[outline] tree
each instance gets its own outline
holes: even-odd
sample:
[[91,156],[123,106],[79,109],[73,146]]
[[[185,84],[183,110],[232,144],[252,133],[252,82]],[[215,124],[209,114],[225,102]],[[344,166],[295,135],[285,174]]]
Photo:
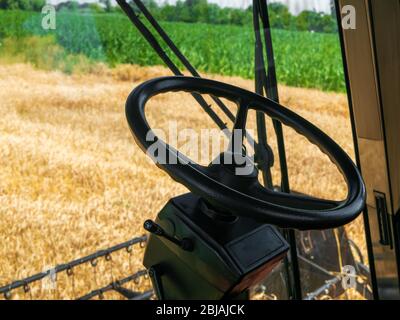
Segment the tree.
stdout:
[[105,6],[105,10],[106,12],[110,12],[112,11],[112,7],[111,0],[100,0],[100,4],[101,3]]
[[328,33],[333,33],[336,29],[336,24],[334,19],[329,15],[318,13],[311,11],[304,11],[299,14],[296,20],[296,26],[298,30],[305,31],[323,32]]
[[160,20],[169,21],[175,21],[176,19],[177,12],[176,11],[176,7],[172,5],[168,4],[166,4],[160,8],[159,16]]
[[281,29],[291,29],[293,25],[295,19],[289,11],[287,7],[284,5],[280,3],[272,3],[268,5],[269,11],[269,12],[271,24],[271,27]]
[[188,7],[194,7],[200,5],[205,5],[203,4],[207,5],[208,3],[208,1],[206,0],[187,0],[183,3]]
[[17,10],[17,9],[24,10],[29,10],[40,11],[46,3],[46,1],[44,0],[0,0],[0,9],[4,9]]
[[16,1],[8,0],[0,0],[0,9],[19,9],[19,5],[18,4]]
[[189,22],[193,22],[194,17],[192,17],[189,10],[189,6],[187,5],[186,4],[187,0],[186,2],[179,0],[176,3],[176,14],[177,12],[176,20],[178,21]]
[[33,0],[31,1],[32,3],[32,10],[37,11],[41,11],[44,6],[45,6],[46,2],[45,0]]
[[189,7],[189,11],[192,16],[194,21],[196,21],[205,23],[209,22],[208,9],[208,5],[207,0],[196,0],[193,5]]
[[75,0],[71,0],[69,1],[60,3],[57,7],[57,10],[64,10],[77,11],[79,9],[79,5],[77,1]]
[[[201,23],[218,24],[251,25],[253,20],[252,15],[253,9],[251,5],[244,9],[238,9],[226,7],[221,7],[214,3],[210,3],[206,0],[177,0],[174,6],[166,1],[160,5],[160,1],[152,0],[141,0],[146,8],[153,14],[155,18],[161,21],[176,21],[192,23],[201,22]],[[304,11],[298,16],[293,16],[286,5],[275,2],[268,5],[271,25],[271,27],[279,29],[311,31],[331,33],[337,31],[335,22],[330,15],[308,11]],[[118,6],[112,9],[107,9],[111,4],[111,0],[100,0],[105,6],[107,11],[114,11],[121,10]],[[133,6],[135,1],[128,0]],[[10,1],[8,0],[0,0],[1,1]]]
[[103,9],[104,8],[99,5],[100,4],[94,3],[90,3],[88,6],[88,7],[92,12],[97,13],[103,13],[106,9],[107,11],[107,8]]

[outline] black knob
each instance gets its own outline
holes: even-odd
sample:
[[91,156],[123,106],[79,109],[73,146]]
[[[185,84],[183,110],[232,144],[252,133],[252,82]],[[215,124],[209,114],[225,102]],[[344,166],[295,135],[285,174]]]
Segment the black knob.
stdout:
[[189,238],[184,238],[180,240],[172,236],[167,234],[158,224],[151,220],[146,220],[144,224],[144,229],[147,231],[156,235],[164,238],[170,241],[179,247],[186,251],[193,251],[194,248],[192,240],[188,239]]
[[144,229],[151,233],[161,236],[165,234],[164,230],[157,224],[151,220],[146,220],[144,224]]

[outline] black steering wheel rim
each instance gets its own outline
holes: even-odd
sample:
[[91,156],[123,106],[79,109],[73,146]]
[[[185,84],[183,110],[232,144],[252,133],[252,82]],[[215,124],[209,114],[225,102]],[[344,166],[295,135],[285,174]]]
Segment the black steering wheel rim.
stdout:
[[233,188],[212,177],[204,167],[193,163],[182,154],[158,138],[156,140],[161,148],[165,148],[165,152],[170,155],[176,155],[177,159],[176,164],[156,164],[176,181],[185,185],[188,189],[202,197],[215,206],[222,208],[234,214],[248,216],[263,222],[273,224],[283,228],[308,229],[324,229],[338,227],[348,223],[355,219],[365,207],[365,188],[361,175],[353,162],[345,152],[328,136],[308,121],[286,108],[271,100],[241,88],[209,79],[177,76],[152,79],[136,87],[129,96],[126,105],[126,114],[129,126],[136,141],[145,153],[153,142],[145,138],[151,133],[156,137],[148,124],[145,114],[145,107],[147,102],[151,97],[163,93],[180,91],[214,95],[236,102],[241,106],[247,104],[246,112],[251,109],[262,112],[290,127],[316,145],[326,154],[342,173],[348,186],[348,194],[346,200],[339,202],[271,191],[264,189],[253,180],[243,181],[243,185],[250,184],[245,189]]

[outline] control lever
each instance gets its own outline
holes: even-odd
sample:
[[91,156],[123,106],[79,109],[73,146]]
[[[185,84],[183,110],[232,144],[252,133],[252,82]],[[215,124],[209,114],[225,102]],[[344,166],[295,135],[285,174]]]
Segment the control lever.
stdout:
[[193,251],[193,243],[191,239],[185,238],[181,239],[181,240],[174,237],[166,233],[158,224],[151,220],[146,220],[144,224],[144,229],[149,232],[157,236],[162,237],[168,240],[176,245],[182,249],[189,252]]

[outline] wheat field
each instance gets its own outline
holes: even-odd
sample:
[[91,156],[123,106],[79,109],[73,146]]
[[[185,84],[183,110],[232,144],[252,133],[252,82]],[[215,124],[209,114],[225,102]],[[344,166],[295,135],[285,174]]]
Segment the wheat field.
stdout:
[[[49,267],[74,259],[143,234],[142,224],[145,219],[154,217],[170,197],[183,193],[186,189],[174,182],[152,164],[135,144],[127,125],[124,110],[125,101],[130,91],[141,82],[154,77],[169,74],[168,70],[161,67],[118,66],[115,70],[100,66],[90,74],[67,75],[56,71],[40,71],[27,64],[0,65],[0,286],[12,281],[44,270]],[[334,165],[314,146],[290,129],[285,128],[285,133],[291,189],[324,198],[343,199],[347,193],[344,182]],[[282,103],[317,125],[335,140],[354,158],[346,95],[281,86],[279,89]],[[182,128],[216,128],[188,94],[176,93],[154,97],[147,111],[152,125],[158,128],[166,127],[170,119],[176,119]],[[93,288],[101,282],[107,285],[109,278],[94,280],[89,266],[76,271],[81,275],[82,292],[72,292],[68,289],[55,293],[50,298],[70,298]],[[115,273],[129,274],[129,268],[140,268],[143,253],[137,249],[129,259],[120,256],[121,265]],[[346,228],[365,253],[361,218]],[[253,82],[239,78],[210,76],[248,89],[253,89]],[[272,147],[277,149],[272,128],[269,122],[268,131]],[[31,298],[41,298],[45,295],[39,288],[31,291]],[[276,183],[279,178],[279,168],[276,164],[272,171]],[[250,118],[249,127],[254,127],[254,119]],[[26,298],[21,291],[15,298]]]

